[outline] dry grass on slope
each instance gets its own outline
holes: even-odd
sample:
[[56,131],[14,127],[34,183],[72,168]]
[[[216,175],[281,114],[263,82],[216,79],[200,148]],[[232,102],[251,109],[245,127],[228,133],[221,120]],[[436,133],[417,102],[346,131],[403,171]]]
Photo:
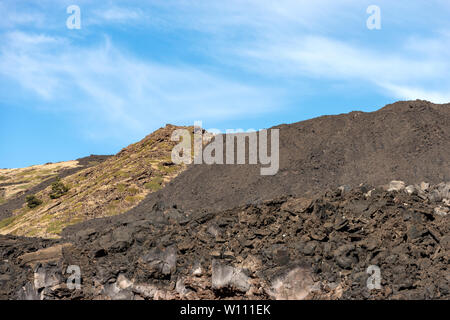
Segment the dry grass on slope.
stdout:
[[[69,188],[67,193],[56,199],[50,197],[52,190],[51,186],[36,194],[37,199],[42,200],[42,204],[32,209],[25,205],[14,213],[12,217],[0,221],[0,234],[7,234],[51,238],[57,238],[62,229],[69,225],[75,224],[89,219],[120,214],[134,207],[150,193],[159,190],[162,186],[180,173],[186,167],[182,165],[177,165],[171,162],[171,151],[177,143],[170,140],[172,132],[180,127],[166,125],[166,127],[157,130],[140,141],[125,148],[116,155],[97,165],[78,172],[61,180],[63,184]],[[189,128],[193,133],[193,128]]]
[[0,169],[0,204],[5,202],[23,192],[35,186],[49,178],[57,176],[60,171],[80,166],[79,165],[78,161],[74,160],[72,161],[54,163],[50,163],[42,165],[36,165],[24,168],[4,169]]

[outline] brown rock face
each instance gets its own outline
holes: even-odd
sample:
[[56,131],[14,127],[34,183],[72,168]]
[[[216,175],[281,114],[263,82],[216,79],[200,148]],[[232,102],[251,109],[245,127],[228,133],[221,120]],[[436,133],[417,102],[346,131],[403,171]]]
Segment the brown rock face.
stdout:
[[73,246],[69,242],[64,244],[58,245],[43,249],[31,253],[27,253],[17,258],[22,265],[27,265],[34,266],[41,263],[58,262],[62,257],[63,249]]

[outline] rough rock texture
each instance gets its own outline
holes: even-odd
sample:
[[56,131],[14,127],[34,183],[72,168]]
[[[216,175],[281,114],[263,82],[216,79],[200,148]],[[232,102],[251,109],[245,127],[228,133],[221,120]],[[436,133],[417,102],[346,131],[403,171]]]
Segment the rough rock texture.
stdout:
[[287,195],[303,195],[308,192],[313,193],[328,187],[335,188],[341,185],[357,186],[361,183],[376,185],[384,184],[388,180],[402,180],[411,183],[418,183],[422,181],[437,183],[450,180],[450,104],[438,105],[423,101],[396,102],[372,113],[355,112],[333,116],[326,116],[291,124],[274,127],[280,129],[280,169],[275,176],[261,176],[259,165],[194,165],[175,179],[161,192],[151,195],[132,211],[138,214],[144,214],[150,210],[156,202],[163,201],[169,205],[174,204],[186,210],[211,209],[221,210],[262,200],[266,200]]
[[[399,180],[417,184],[424,180],[433,183],[450,180],[450,104],[439,105],[424,101],[412,101],[398,102],[371,113],[355,112],[333,116],[325,116],[292,124],[273,127],[280,129],[280,148],[279,152],[280,168],[275,176],[261,176],[259,165],[192,165],[168,184],[165,188],[150,195],[126,214],[141,220],[156,206],[163,202],[165,206],[175,206],[186,211],[220,211],[238,206],[288,195],[299,196],[311,196],[325,188],[336,188],[343,185],[354,187],[362,183],[380,186],[390,180]],[[68,228],[66,234],[87,228],[99,228],[116,219],[105,219],[88,221]]]
[[[14,211],[20,209],[25,203],[26,196],[35,194],[51,185],[57,179],[55,177],[64,178],[84,169],[94,166],[104,161],[110,157],[106,155],[90,155],[90,156],[78,159],[74,161],[62,162],[54,164],[52,163],[25,168],[17,169],[0,169],[0,221],[11,216]],[[17,189],[23,189],[6,200],[2,194],[6,187],[17,186]]]
[[[411,194],[404,189],[388,192],[390,183],[383,187],[373,188],[364,184],[353,189],[345,186],[325,192],[313,198],[295,197],[283,197],[218,212],[198,212],[188,215],[180,209],[160,206],[149,212],[145,219],[122,221],[101,230],[86,229],[57,241],[46,241],[26,238],[2,237],[0,242],[1,298],[46,299],[268,299],[450,299],[449,271],[450,226],[448,216],[434,213],[436,207],[448,207],[446,203],[450,182],[427,186],[413,185],[414,190]],[[81,289],[70,289],[67,284],[68,275],[66,271],[69,265],[79,265],[81,272]],[[380,267],[381,289],[369,290],[367,286],[369,265]]]
[[[322,117],[290,125],[280,125],[280,170],[276,176],[261,176],[258,165],[192,165],[159,192],[155,192],[126,214],[89,221],[66,228],[62,239],[52,241],[24,238],[0,237],[0,298],[12,299],[270,299],[450,299],[449,257],[450,153],[450,105],[437,105],[422,101],[396,103],[373,113],[354,112],[343,115]],[[81,272],[81,289],[73,288],[68,268],[78,266]],[[379,271],[380,286],[374,279]]]

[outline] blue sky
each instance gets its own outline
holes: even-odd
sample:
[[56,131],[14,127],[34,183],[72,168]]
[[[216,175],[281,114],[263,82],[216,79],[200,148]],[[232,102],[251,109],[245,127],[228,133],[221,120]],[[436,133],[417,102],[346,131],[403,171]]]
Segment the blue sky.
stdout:
[[[113,154],[165,124],[193,125],[195,120],[202,120],[204,128],[233,129],[265,128],[282,123],[290,123],[326,114],[337,114],[354,110],[371,111],[398,100],[423,99],[439,103],[450,102],[450,4],[447,0],[413,1],[316,0],[277,0],[178,1],[166,0],[142,1],[40,1],[0,0],[0,168],[18,167],[73,159],[91,154]],[[377,5],[381,11],[381,30],[369,30],[366,25],[369,15],[366,10],[369,5]],[[79,5],[81,12],[81,29],[67,29],[68,5]]]

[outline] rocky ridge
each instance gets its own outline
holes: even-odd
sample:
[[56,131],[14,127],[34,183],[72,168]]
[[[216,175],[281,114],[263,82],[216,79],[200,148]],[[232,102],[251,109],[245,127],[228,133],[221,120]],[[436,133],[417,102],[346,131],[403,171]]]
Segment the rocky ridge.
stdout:
[[[185,169],[185,165],[176,165],[171,160],[171,152],[176,142],[170,140],[173,131],[181,127],[168,125],[149,135],[142,140],[125,148],[115,155],[102,162],[62,178],[61,182],[68,187],[68,192],[55,199],[51,197],[52,188],[49,183],[34,195],[44,202],[35,208],[29,209],[22,198],[21,206],[13,212],[12,216],[0,222],[0,234],[8,234],[39,237],[57,238],[64,227],[94,218],[116,215],[124,212],[134,207],[150,193],[160,189],[178,174]],[[193,128],[183,127],[193,131]]]
[[[236,299],[449,299],[450,293],[448,266],[450,244],[448,215],[449,209],[450,183],[407,185],[400,181],[393,181],[385,186],[373,188],[365,184],[354,188],[344,186],[326,191],[314,198],[296,197],[283,197],[247,205],[217,213],[200,212],[188,216],[180,208],[157,206],[142,220],[123,221],[106,230],[87,229],[60,240],[32,240],[3,235],[0,246],[1,298],[8,299]],[[75,264],[81,269],[81,288],[67,288],[67,267]],[[368,266],[378,266],[381,276],[380,289],[368,290]]]
[[291,124],[285,124],[274,127],[279,130],[279,154],[280,164],[279,171],[273,176],[261,176],[260,171],[261,165],[219,165],[197,164],[191,166],[159,192],[150,195],[129,213],[142,217],[157,203],[162,201],[168,206],[174,205],[185,210],[223,210],[257,201],[268,200],[287,195],[302,196],[315,193],[327,188],[336,188],[341,185],[357,186],[361,183],[372,185],[381,185],[392,179],[407,181],[411,183],[450,181],[450,104],[434,104],[423,100],[397,102],[374,112],[357,112],[316,118]]
[[56,163],[49,163],[42,165],[36,165],[24,168],[8,169],[0,169],[0,220],[10,217],[14,211],[20,209],[25,202],[26,196],[34,194],[41,191],[46,188],[58,178],[64,178],[86,168],[94,166],[106,160],[109,156],[101,155],[90,155],[90,156],[71,161],[60,162]]

